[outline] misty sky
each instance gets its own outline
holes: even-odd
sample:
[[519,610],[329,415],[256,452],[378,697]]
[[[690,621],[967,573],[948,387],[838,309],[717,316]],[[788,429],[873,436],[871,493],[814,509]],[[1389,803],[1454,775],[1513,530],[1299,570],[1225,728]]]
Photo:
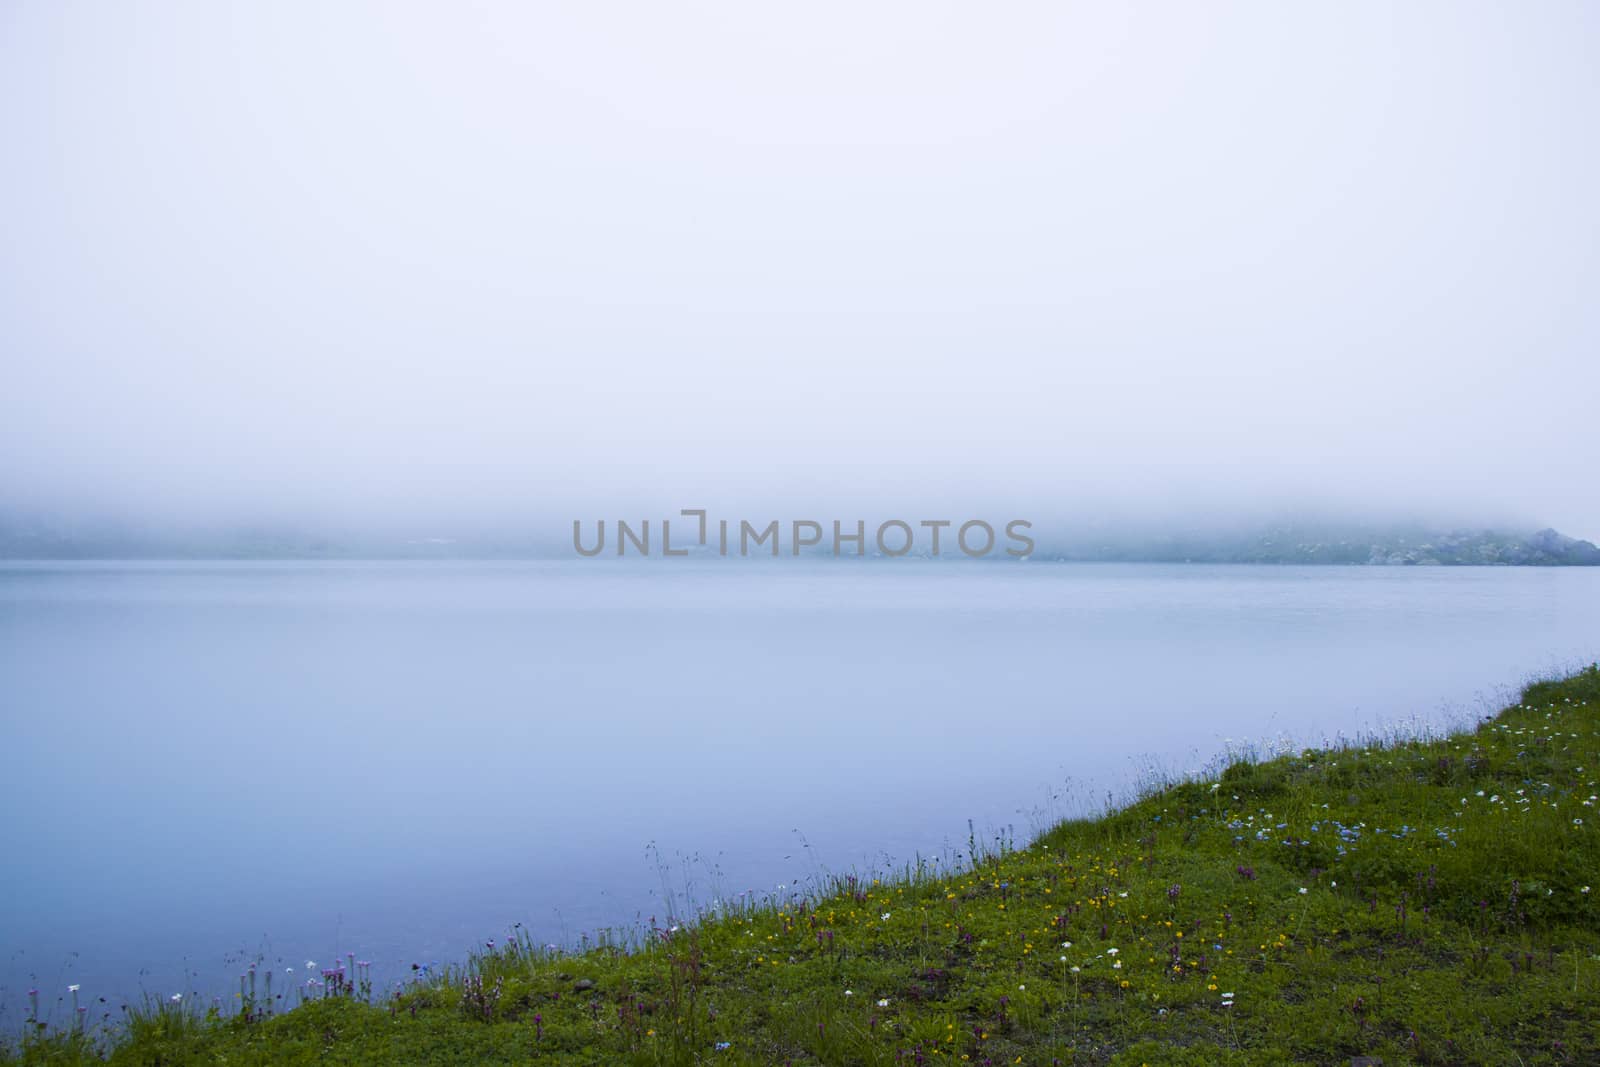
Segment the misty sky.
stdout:
[[707,505],[829,516],[934,505],[959,515],[993,503],[1018,512],[1305,506],[1533,521],[1600,537],[1599,196],[1600,8],[1590,3],[710,4],[3,2],[0,24],[0,508],[138,516],[413,521]]

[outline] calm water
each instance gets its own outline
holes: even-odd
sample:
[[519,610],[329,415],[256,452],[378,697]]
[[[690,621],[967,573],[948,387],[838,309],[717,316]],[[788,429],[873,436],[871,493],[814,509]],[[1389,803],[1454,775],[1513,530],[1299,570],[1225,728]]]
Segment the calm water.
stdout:
[[551,942],[666,911],[663,883],[698,900],[796,884],[829,872],[965,848],[970,818],[984,835],[1012,824],[1023,838],[1043,819],[1122,791],[1152,767],[1197,768],[1232,739],[1307,741],[1417,717],[1440,723],[1471,714],[1529,675],[1600,654],[1600,570],[1335,568],[803,562],[32,564],[0,564],[0,895],[0,998],[12,1015],[33,983],[48,1002],[73,981],[89,996],[227,990],[244,954],[296,966],[353,950],[392,979],[416,961],[449,960],[520,921]]

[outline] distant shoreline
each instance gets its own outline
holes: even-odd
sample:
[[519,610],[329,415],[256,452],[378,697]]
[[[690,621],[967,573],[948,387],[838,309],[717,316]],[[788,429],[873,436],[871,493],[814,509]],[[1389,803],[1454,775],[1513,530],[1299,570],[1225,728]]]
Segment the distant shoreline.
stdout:
[[[1119,565],[1313,567],[1330,569],[1432,567],[1455,569],[1564,569],[1600,566],[1600,560],[1476,561],[1426,559],[1366,561],[1283,558],[1229,559],[1142,557],[1104,557],[1034,556],[1021,560],[971,560],[954,557],[909,556],[905,557],[807,555],[800,558],[810,562],[831,562],[844,566],[863,563],[905,564],[932,563],[959,565]],[[603,567],[609,563],[648,563],[669,570],[686,562],[716,560],[731,567],[770,564],[773,560],[760,558],[740,559],[697,554],[683,561],[626,557],[576,561],[560,556],[522,555],[380,555],[376,554],[274,555],[126,554],[122,555],[56,555],[46,556],[0,555],[0,565],[22,563],[131,563],[148,564],[171,563],[542,563],[583,562],[586,566]]]
[[[1535,531],[1482,529],[1439,530],[1417,525],[1366,526],[1335,523],[1294,523],[1198,532],[1112,527],[1074,530],[1036,522],[1031,554],[1020,558],[999,553],[989,562],[1074,563],[1355,565],[1364,566],[1600,566],[1600,546],[1546,528]],[[570,538],[482,533],[460,536],[329,533],[286,528],[154,529],[106,522],[78,525],[0,517],[0,561],[174,560],[205,561],[468,561],[581,560],[586,563],[643,558],[646,554],[614,542],[602,556],[582,557],[573,552]],[[843,562],[897,559],[979,563],[949,545],[936,555],[921,545],[906,554],[888,555],[865,543],[860,553],[804,549],[797,555],[788,545],[775,554],[777,559],[818,558]],[[748,553],[695,545],[675,559],[723,560],[730,563],[773,558],[773,550],[763,546]]]

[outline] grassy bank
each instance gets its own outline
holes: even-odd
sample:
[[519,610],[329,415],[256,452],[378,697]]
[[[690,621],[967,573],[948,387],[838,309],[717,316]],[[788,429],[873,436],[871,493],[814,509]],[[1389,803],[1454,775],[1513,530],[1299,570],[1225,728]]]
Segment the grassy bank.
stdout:
[[233,1064],[277,1063],[868,1064],[1172,1064],[1343,1063],[1355,1056],[1381,1056],[1385,1064],[1600,1064],[1600,668],[1529,687],[1520,702],[1470,733],[1388,747],[1350,748],[1233,765],[1211,780],[1175,785],[1104,818],[1062,824],[1026,848],[986,856],[960,876],[913,870],[897,881],[842,884],[825,898],[756,907],[653,934],[646,946],[553,957],[524,942],[495,945],[456,972],[422,979],[391,1000],[342,989],[357,975],[334,973],[318,999],[287,1011],[261,993],[206,1018],[184,1004],[151,1006],[109,1040],[46,1031],[25,1036],[0,1057],[2,1063]]

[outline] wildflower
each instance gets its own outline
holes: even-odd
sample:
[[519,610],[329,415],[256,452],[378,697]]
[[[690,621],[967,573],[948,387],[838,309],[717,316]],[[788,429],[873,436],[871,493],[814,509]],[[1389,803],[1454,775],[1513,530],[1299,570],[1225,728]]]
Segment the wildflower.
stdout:
[[717,1042],[714,1047],[716,1051],[725,1051],[731,1048],[731,1043],[724,1041],[722,1042]]
[[171,996],[170,1000],[175,1003],[182,1001],[182,993],[176,993]]
[[68,986],[68,991],[74,993],[78,992],[80,989],[80,984],[73,984]]
[[847,988],[844,992],[844,996],[853,996],[853,991]]
[[877,1001],[877,1006],[881,1008],[887,1008],[890,1004],[890,1000],[887,998],[882,998]]
[[1587,885],[1581,887],[1580,893],[1587,894],[1591,892],[1591,887]]
[[1070,940],[1061,942],[1063,948],[1071,948],[1073,943]]
[[1308,889],[1305,887],[1300,887],[1297,892],[1301,895],[1305,895],[1308,893]]
[[1119,953],[1119,949],[1115,947],[1107,948],[1107,954],[1114,956]]

